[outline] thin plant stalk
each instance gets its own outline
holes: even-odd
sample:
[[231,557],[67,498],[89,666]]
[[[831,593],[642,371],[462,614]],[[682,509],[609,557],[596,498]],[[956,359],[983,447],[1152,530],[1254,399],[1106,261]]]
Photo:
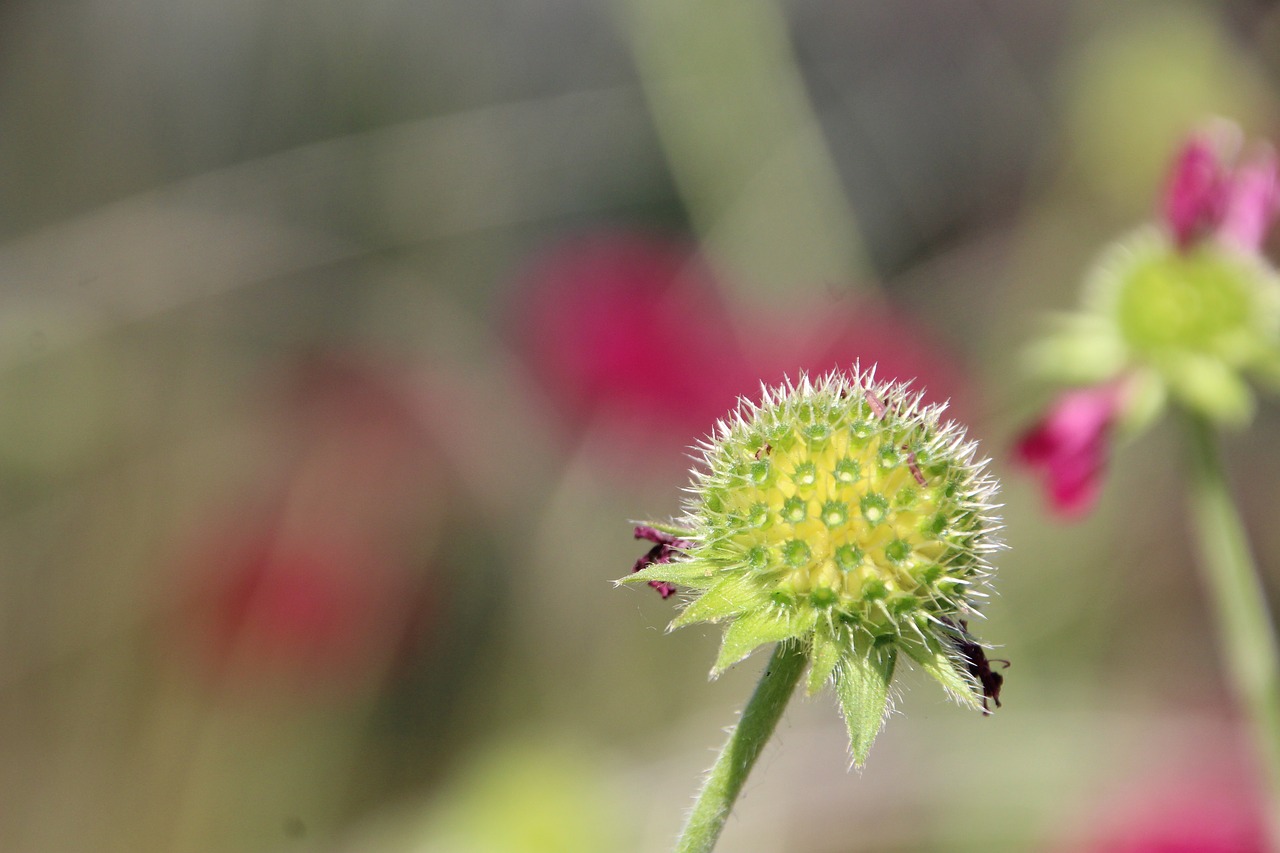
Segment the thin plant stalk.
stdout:
[[1191,455],[1191,509],[1200,544],[1204,576],[1217,625],[1220,649],[1236,699],[1248,722],[1257,753],[1268,782],[1267,818],[1274,849],[1280,850],[1280,656],[1265,593],[1238,513],[1229,492],[1212,428],[1202,417],[1189,416]]
[[[660,142],[701,245],[716,268],[743,297],[774,306],[791,306],[808,282],[836,282],[874,297],[878,292],[870,274],[856,214],[841,190],[843,184],[800,72],[781,0],[623,0],[618,6]],[[816,287],[808,295],[819,299],[826,293]]]
[[778,644],[754,692],[706,780],[675,848],[676,853],[708,853],[714,848],[735,802],[750,772],[782,715],[807,663],[807,653],[799,643],[784,642]]

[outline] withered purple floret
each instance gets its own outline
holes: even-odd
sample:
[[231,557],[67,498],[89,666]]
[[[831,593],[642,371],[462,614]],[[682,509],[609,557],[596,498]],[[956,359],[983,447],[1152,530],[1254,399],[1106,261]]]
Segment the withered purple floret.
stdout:
[[[632,572],[637,572],[651,565],[671,563],[683,553],[693,547],[693,543],[649,526],[640,525],[635,528],[634,533],[635,538],[657,543],[635,563]],[[676,587],[668,582],[658,581],[651,581],[647,584],[656,590],[664,600],[676,593]]]

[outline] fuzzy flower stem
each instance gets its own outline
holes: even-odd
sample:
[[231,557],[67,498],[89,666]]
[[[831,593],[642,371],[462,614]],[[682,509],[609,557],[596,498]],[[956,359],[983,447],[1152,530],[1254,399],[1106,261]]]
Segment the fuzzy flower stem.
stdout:
[[807,664],[808,656],[802,645],[794,642],[783,642],[778,644],[755,690],[705,782],[675,848],[675,853],[709,853],[715,845],[750,771],[773,732]]
[[1267,819],[1274,847],[1280,850],[1280,656],[1265,596],[1241,521],[1229,493],[1211,426],[1205,419],[1194,415],[1189,417],[1191,445],[1191,511],[1200,542],[1204,574],[1220,637],[1220,646],[1237,699],[1251,726],[1251,733],[1268,782]]

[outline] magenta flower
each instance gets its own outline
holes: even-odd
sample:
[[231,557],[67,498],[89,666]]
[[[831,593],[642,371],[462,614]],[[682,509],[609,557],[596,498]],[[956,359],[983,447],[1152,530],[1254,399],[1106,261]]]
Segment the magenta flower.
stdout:
[[218,577],[211,578],[201,607],[210,665],[216,670],[231,671],[239,680],[265,678],[298,682],[350,683],[384,663],[398,639],[394,636],[406,614],[404,604],[413,597],[408,577],[373,549],[320,533],[294,538],[272,529],[263,536],[224,543]]
[[1162,204],[1163,218],[1179,250],[1185,251],[1206,237],[1215,237],[1244,251],[1257,252],[1276,217],[1280,195],[1277,186],[1277,171],[1274,153],[1269,149],[1260,149],[1242,164],[1234,167],[1224,162],[1220,155],[1220,147],[1208,133],[1191,136],[1175,159]]
[[1149,778],[1108,793],[1099,814],[1076,816],[1071,831],[1072,837],[1053,848],[1062,853],[1264,853],[1269,850],[1263,798],[1247,783],[1242,769],[1205,762],[1190,769],[1163,766]]
[[1162,211],[1164,222],[1169,228],[1178,248],[1184,250],[1205,235],[1214,231],[1222,216],[1227,183],[1227,177],[1214,146],[1206,134],[1198,134],[1189,139],[1175,158],[1163,200]]
[[1259,252],[1276,217],[1280,201],[1280,190],[1277,185],[1277,167],[1274,152],[1266,148],[1236,170],[1227,191],[1222,218],[1218,228],[1219,237],[1245,251]]
[[878,379],[908,381],[931,402],[955,401],[967,391],[966,374],[936,334],[904,314],[874,303],[832,299],[817,305],[802,302],[780,312],[731,314],[715,278],[692,244],[634,230],[585,234],[564,241],[533,261],[519,277],[508,321],[516,350],[564,424],[578,429],[591,425],[648,451],[663,443],[680,448],[707,434],[738,397],[758,395],[761,384],[776,384],[800,370],[818,376],[835,369],[875,366]]
[[739,378],[746,375],[741,348],[712,275],[691,245],[639,232],[592,233],[567,240],[537,259],[521,275],[509,319],[516,349],[559,416],[571,427],[595,426],[649,449],[656,443],[683,446],[706,434],[739,392]]
[[197,670],[209,674],[220,688],[236,687],[333,690],[338,698],[377,683],[426,629],[440,586],[436,577],[416,570],[416,545],[425,526],[434,523],[433,509],[441,475],[437,454],[410,383],[358,353],[312,353],[268,376],[269,405],[262,418],[277,437],[276,465],[256,472],[235,501],[242,506],[227,522],[202,522],[173,560],[179,601],[171,628],[179,643],[196,654]]
[[1020,437],[1016,446],[1016,458],[1023,466],[1044,473],[1050,504],[1061,517],[1076,517],[1089,510],[1096,501],[1108,456],[1110,435],[1121,409],[1123,397],[1120,382],[1064,392],[1050,408],[1047,414]]
[[174,661],[223,695],[254,700],[265,695],[295,695],[341,702],[363,694],[435,651],[435,620],[441,604],[441,585],[435,569],[424,572],[411,564],[400,542],[384,548],[359,531],[315,519],[296,520],[300,507],[283,506],[273,509],[249,508],[206,526],[190,537],[171,563],[175,576],[174,605],[156,638],[177,655]]

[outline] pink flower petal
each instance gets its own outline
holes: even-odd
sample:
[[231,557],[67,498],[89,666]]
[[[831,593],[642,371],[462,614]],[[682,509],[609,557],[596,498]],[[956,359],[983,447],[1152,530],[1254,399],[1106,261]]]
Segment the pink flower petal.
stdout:
[[1190,137],[1175,159],[1162,204],[1162,216],[1178,249],[1186,250],[1202,239],[1215,237],[1246,252],[1259,252],[1276,218],[1280,201],[1275,154],[1264,148],[1240,165],[1232,165],[1232,141],[1240,132],[1233,126],[1220,125]]
[[1277,185],[1277,166],[1274,152],[1268,151],[1239,167],[1232,176],[1227,189],[1223,213],[1217,232],[1220,238],[1245,251],[1259,252],[1276,217],[1280,198]]
[[1050,408],[1046,415],[1021,436],[1015,447],[1015,457],[1023,466],[1044,475],[1051,506],[1062,517],[1079,517],[1093,506],[1099,493],[1108,455],[1111,429],[1118,415],[1122,399],[1119,384],[1109,383],[1101,386],[1064,393]]
[[1168,181],[1162,205],[1163,218],[1179,249],[1184,249],[1204,235],[1214,230],[1222,215],[1227,185],[1227,177],[1210,138],[1206,135],[1197,135],[1189,139],[1175,159]]

